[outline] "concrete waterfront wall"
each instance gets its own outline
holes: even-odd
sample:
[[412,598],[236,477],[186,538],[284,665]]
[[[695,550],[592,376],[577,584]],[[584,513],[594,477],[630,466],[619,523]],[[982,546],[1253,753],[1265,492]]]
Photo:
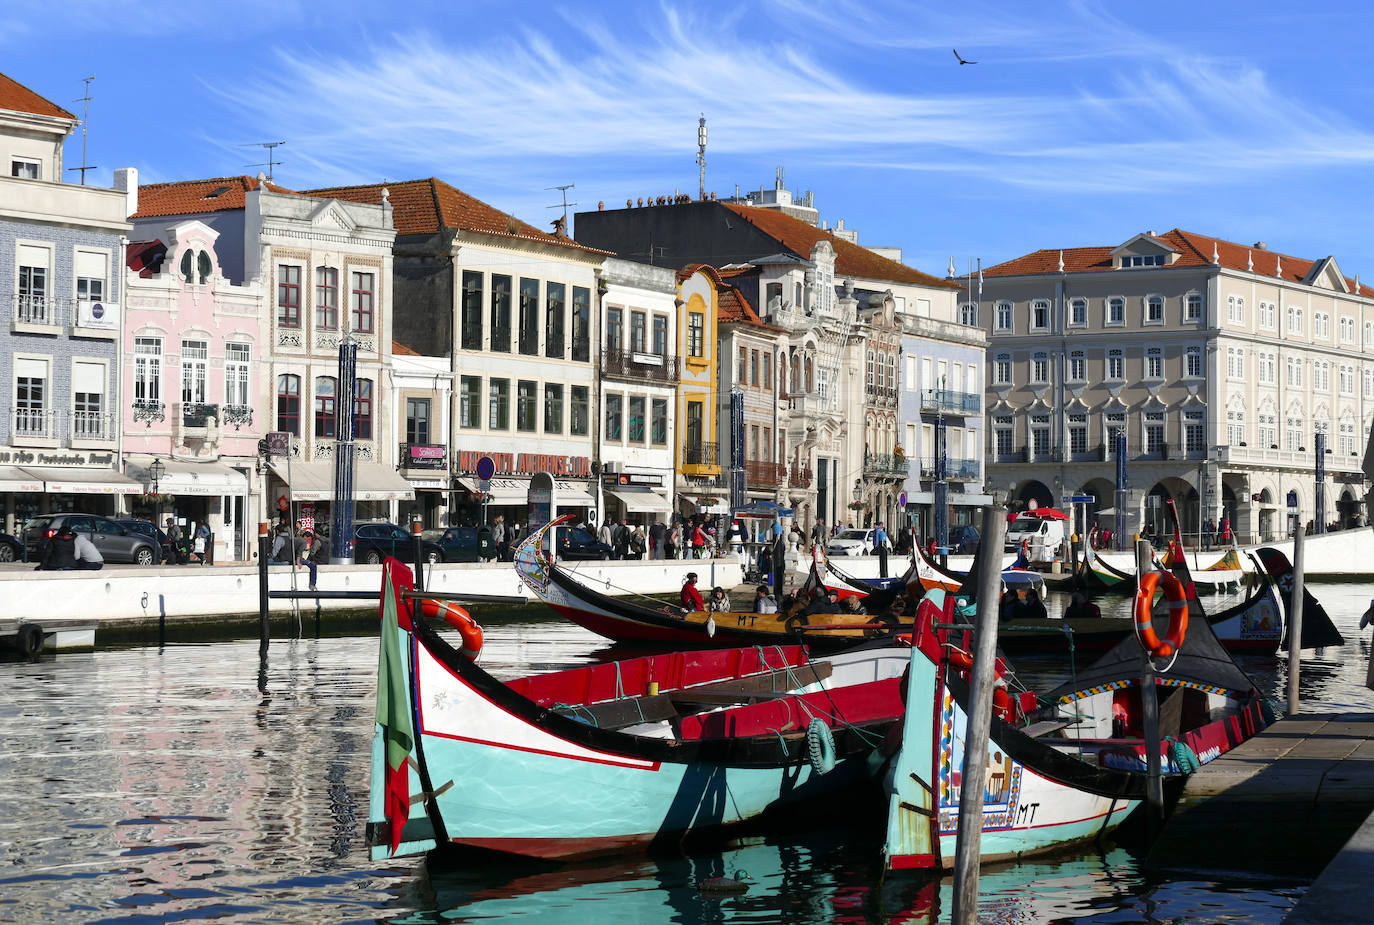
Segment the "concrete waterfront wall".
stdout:
[[[26,569],[0,571],[0,618],[65,618],[137,623],[168,619],[257,613],[259,605],[258,571],[252,566],[214,567],[185,566],[137,569],[116,567],[94,572],[37,572]],[[739,584],[744,574],[737,558],[721,558],[710,560],[671,560],[583,562],[567,563],[585,583],[606,594],[669,594],[679,590],[688,571],[699,574],[698,586],[706,590],[716,584],[729,588]],[[509,563],[495,564],[445,564],[425,569],[425,588],[442,592],[530,597]],[[375,565],[321,566],[317,587],[324,591],[365,591],[375,594],[380,591],[380,567]],[[269,590],[306,590],[309,576],[303,568],[294,572],[282,565],[269,569]],[[321,607],[330,610],[359,609],[374,605],[358,600],[326,600]],[[272,612],[290,611],[291,600],[275,599],[269,602]],[[313,598],[300,603],[314,609]]]

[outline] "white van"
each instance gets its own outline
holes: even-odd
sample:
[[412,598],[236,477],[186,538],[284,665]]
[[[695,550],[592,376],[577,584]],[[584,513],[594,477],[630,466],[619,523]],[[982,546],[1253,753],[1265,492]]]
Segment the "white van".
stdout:
[[1066,534],[1065,521],[1043,518],[1022,514],[1008,525],[1005,539],[1004,552],[1017,552],[1024,541],[1029,540],[1029,556],[1032,562],[1047,562],[1052,561],[1056,552],[1064,541]]

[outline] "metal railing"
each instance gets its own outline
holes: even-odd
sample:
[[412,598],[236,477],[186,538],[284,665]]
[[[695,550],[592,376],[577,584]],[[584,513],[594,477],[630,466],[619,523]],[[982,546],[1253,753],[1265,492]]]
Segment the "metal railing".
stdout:
[[745,475],[747,484],[774,487],[780,485],[786,473],[786,468],[784,464],[766,461],[748,460],[744,464]]
[[253,411],[250,405],[226,404],[223,408],[223,423],[238,428],[244,426],[252,426]]
[[482,347],[482,326],[479,322],[478,324],[461,324],[461,348],[469,350],[480,350]]
[[165,405],[163,401],[152,399],[135,399],[132,405],[133,411],[132,418],[134,422],[143,422],[150,426],[154,422],[161,422],[165,420]]
[[677,383],[680,375],[678,357],[639,353],[623,350],[614,350],[607,348],[602,351],[600,358],[600,370],[602,375],[615,377],[666,383]]
[[45,295],[20,293],[14,295],[14,321],[29,324],[58,325],[57,313],[58,300]]
[[[946,478],[956,480],[977,480],[979,476],[979,460],[966,458],[946,458]],[[920,465],[921,478],[931,479],[936,477],[936,465],[934,457],[922,457]]]
[[866,453],[864,459],[864,475],[875,477],[906,477],[908,470],[906,457],[893,454],[884,454]]
[[78,410],[71,413],[71,419],[70,440],[111,440],[115,437],[114,416],[108,412]]
[[30,408],[20,407],[11,409],[10,418],[11,433],[13,437],[26,438],[49,438],[54,436],[53,415],[51,411],[43,408]]
[[938,412],[960,414],[981,412],[982,396],[978,393],[961,392],[944,389],[925,389],[920,391],[921,411],[926,412]]
[[494,326],[491,330],[489,351],[506,353],[510,352],[512,333],[511,327],[507,326]]
[[714,442],[709,443],[684,444],[682,451],[683,464],[690,466],[719,466],[718,444]]
[[813,480],[813,475],[812,470],[808,467],[796,467],[791,471],[788,481],[789,487],[804,488],[810,488]]

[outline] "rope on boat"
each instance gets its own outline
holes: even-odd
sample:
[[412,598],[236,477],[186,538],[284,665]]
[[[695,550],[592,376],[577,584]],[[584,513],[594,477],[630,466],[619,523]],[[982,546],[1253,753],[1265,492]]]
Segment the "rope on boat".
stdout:
[[[679,608],[674,608],[666,604],[662,599],[656,598],[644,592],[614,584],[607,576],[603,582],[608,594],[613,591],[621,592],[613,596],[621,598],[632,598],[648,602],[667,613],[676,613],[680,612]],[[580,570],[576,567],[570,568],[564,567],[560,561],[556,566],[569,576],[580,577]],[[583,584],[591,584],[584,579]]]

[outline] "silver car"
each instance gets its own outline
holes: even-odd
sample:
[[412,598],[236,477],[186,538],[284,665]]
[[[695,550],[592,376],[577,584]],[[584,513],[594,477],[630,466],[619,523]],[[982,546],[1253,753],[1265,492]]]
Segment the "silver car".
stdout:
[[39,561],[48,540],[64,526],[69,527],[73,532],[85,534],[100,553],[105,562],[117,562],[153,565],[156,557],[151,538],[134,532],[103,516],[79,513],[62,513],[39,516],[27,522],[24,530],[23,540],[30,561]]

